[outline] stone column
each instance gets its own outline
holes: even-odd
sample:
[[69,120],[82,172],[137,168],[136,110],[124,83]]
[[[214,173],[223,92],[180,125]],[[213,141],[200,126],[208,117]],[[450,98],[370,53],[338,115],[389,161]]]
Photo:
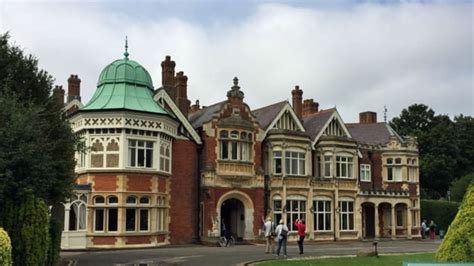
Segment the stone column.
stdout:
[[380,232],[379,223],[379,219],[378,204],[375,204],[374,211],[374,216],[375,222],[374,220],[375,234],[375,238],[376,240],[380,239]]
[[[286,207],[286,185],[285,174],[284,177],[282,181],[283,192],[282,193],[282,218],[284,222],[285,224],[287,220],[286,218],[287,214]],[[280,223],[278,222],[280,221],[275,221],[276,224]]]
[[335,234],[335,238],[338,239],[340,238],[340,224],[339,226],[340,218],[340,212],[338,202],[339,202],[338,198],[339,198],[338,190],[338,186],[337,179],[335,185],[334,204],[334,222],[335,220],[334,226]]
[[310,233],[308,239],[313,240],[314,238],[314,224],[315,224],[313,212],[313,208],[317,207],[315,206],[313,206],[313,191],[312,186],[310,182],[308,182],[309,184],[308,199],[307,197],[308,202],[307,206],[311,207],[306,211],[306,219],[305,224],[306,222],[306,232]]
[[67,247],[69,247],[69,227],[70,209],[70,203],[65,203],[67,204],[64,204],[65,209],[64,222],[64,230],[63,234],[64,238],[64,244],[60,246]]
[[411,208],[407,206],[407,237],[408,239],[412,239],[412,213]]
[[395,210],[395,205],[392,205],[391,212],[391,237],[392,239],[396,239],[396,227]]

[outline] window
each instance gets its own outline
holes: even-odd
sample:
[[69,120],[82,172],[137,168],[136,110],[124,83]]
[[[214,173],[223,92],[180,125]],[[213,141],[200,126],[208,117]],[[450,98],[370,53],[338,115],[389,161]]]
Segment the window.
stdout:
[[109,196],[107,199],[107,204],[105,204],[105,198],[101,196],[94,197],[94,204],[102,207],[95,208],[94,213],[94,232],[116,232],[118,228],[118,208],[113,205],[118,205],[118,198],[115,196]]
[[401,166],[401,160],[400,158],[396,158],[395,161],[395,165],[393,158],[388,158],[386,162],[387,162],[387,180],[390,181],[402,181]]
[[69,231],[75,231],[86,230],[86,201],[87,199],[84,194],[82,197],[74,196],[75,200],[71,203],[69,213]]
[[170,148],[170,143],[166,142],[162,142],[160,146],[160,170],[166,172],[170,172],[171,153]]
[[360,167],[360,179],[361,181],[365,181],[370,182],[371,180],[371,168],[370,164],[361,164]]
[[327,177],[332,177],[332,156],[324,156],[324,176]]
[[157,199],[157,231],[162,231],[166,230],[165,222],[166,218],[166,200],[165,196],[158,196]]
[[[128,196],[126,201],[127,207],[125,210],[126,214],[125,225],[125,230],[128,232],[145,231],[149,231],[149,214],[150,208],[143,208],[144,205],[149,205],[150,201],[148,197],[141,197],[137,202],[137,197],[133,196]],[[139,203],[137,206],[138,201]]]
[[331,215],[332,217],[331,200],[329,199],[321,199],[319,200],[314,200],[313,203],[314,228],[315,231],[330,231],[331,229]]
[[349,231],[354,230],[354,201],[343,200],[339,202],[339,206],[340,216],[339,214],[340,222],[340,230],[343,231]]
[[285,151],[285,160],[286,174],[291,175],[305,175],[305,153],[299,152],[291,152],[287,151],[286,153]]
[[396,212],[396,226],[400,227],[404,226],[403,211],[402,209],[397,209]]
[[252,133],[233,131],[230,132],[230,137],[228,131],[224,130],[220,132],[220,159],[223,160],[246,161],[251,161]]
[[295,231],[296,229],[294,226],[294,222],[298,219],[305,219],[306,211],[306,201],[304,200],[293,200],[291,199],[286,201],[287,221],[287,225],[290,231]]
[[407,159],[408,177],[408,181],[416,182],[417,181],[416,170],[416,159]]
[[154,142],[150,141],[136,140],[129,140],[129,166],[134,167],[149,168],[153,168],[153,152]]
[[387,227],[391,227],[392,225],[392,221],[391,217],[392,217],[391,213],[391,209],[387,208],[389,209],[384,209],[385,220],[384,223],[385,223]]
[[353,177],[353,159],[352,157],[340,156],[336,156],[336,175],[337,177],[348,178]]
[[280,151],[277,151],[273,152],[273,170],[274,174],[281,174],[282,172],[282,152]]
[[104,156],[105,152],[104,150],[104,146],[101,140],[99,139],[92,139],[91,158],[91,167],[94,168],[100,168],[104,167]]
[[275,225],[279,224],[279,222],[282,218],[282,203],[281,199],[277,199],[275,198],[273,202],[273,206],[274,220]]
[[[119,167],[119,156],[120,152],[118,142],[119,144],[119,137],[95,137],[90,139],[92,143],[91,156],[91,168],[101,168],[106,167],[110,168]],[[85,154],[81,152],[80,157],[80,163],[84,168],[85,158]]]

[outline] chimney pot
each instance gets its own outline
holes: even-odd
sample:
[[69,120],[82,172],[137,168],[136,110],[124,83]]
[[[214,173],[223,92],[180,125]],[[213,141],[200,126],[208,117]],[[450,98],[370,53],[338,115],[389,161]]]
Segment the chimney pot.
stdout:
[[377,123],[377,113],[375,112],[369,111],[365,111],[367,112],[363,112],[359,113],[359,123],[364,124],[368,124]]

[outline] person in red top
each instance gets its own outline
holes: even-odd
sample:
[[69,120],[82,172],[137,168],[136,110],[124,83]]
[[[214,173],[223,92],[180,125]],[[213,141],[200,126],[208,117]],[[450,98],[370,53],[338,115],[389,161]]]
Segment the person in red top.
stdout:
[[297,242],[299,247],[300,253],[298,254],[303,254],[303,242],[305,238],[305,227],[304,220],[302,219],[296,219],[295,223],[294,224],[297,229],[298,233],[299,239]]

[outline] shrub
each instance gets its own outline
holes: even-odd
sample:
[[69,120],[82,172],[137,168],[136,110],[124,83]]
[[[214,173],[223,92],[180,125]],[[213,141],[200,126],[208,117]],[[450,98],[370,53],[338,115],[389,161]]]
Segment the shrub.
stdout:
[[435,231],[439,232],[439,230],[447,230],[447,229],[455,217],[459,207],[459,203],[450,201],[438,200],[421,200],[421,216],[422,220],[426,218],[428,225],[432,219],[437,226]]
[[452,182],[450,186],[451,198],[452,200],[460,202],[462,200],[467,188],[468,188],[470,184],[474,184],[474,173],[473,173],[466,175],[457,179]]
[[61,235],[63,227],[62,222],[60,222],[57,218],[51,217],[50,216],[49,230],[50,240],[51,240],[48,251],[46,265],[50,265],[52,266],[57,264],[59,260],[59,256],[61,241]]
[[8,266],[12,265],[12,248],[10,238],[6,231],[2,228],[0,228],[0,265]]
[[453,222],[449,228],[445,239],[439,248],[436,255],[436,259],[440,261],[459,262],[470,262],[474,261],[474,184],[471,184],[468,189],[461,205],[460,209]]

